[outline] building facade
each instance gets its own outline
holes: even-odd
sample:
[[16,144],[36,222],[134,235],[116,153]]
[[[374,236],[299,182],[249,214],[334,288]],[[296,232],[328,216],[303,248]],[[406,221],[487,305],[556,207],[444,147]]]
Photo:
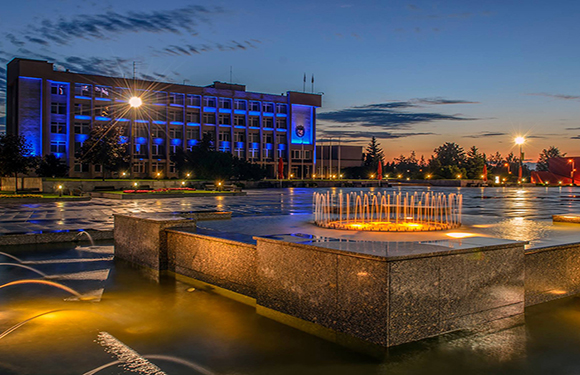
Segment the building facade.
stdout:
[[362,166],[363,162],[363,146],[345,145],[339,144],[335,141],[327,141],[323,143],[319,142],[316,146],[316,168],[314,173],[320,178],[340,178],[343,168],[358,167]]
[[[316,108],[321,106],[321,95],[289,91],[282,95],[248,92],[244,85],[217,82],[205,87],[175,84],[57,71],[51,62],[15,58],[7,66],[7,133],[24,135],[32,146],[34,155],[54,154],[68,162],[71,177],[98,178],[103,172],[98,165],[81,164],[74,155],[88,138],[92,125],[108,125],[121,126],[124,130],[123,142],[127,144],[131,161],[129,169],[124,174],[135,178],[158,177],[169,178],[178,176],[170,156],[179,148],[188,149],[196,145],[206,133],[211,135],[215,149],[264,166],[270,177],[276,177],[280,157],[284,162],[285,176],[310,177],[315,168],[316,130]],[[130,98],[141,98],[141,106],[130,106]]]

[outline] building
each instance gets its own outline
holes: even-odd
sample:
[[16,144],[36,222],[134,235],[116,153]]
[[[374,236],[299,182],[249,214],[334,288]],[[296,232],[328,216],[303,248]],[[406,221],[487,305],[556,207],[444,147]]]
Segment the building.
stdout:
[[576,185],[580,184],[580,173],[577,173],[577,168],[580,167],[580,157],[558,157],[548,159],[548,171],[533,171],[531,175],[531,182],[541,184],[556,185],[560,184],[567,185],[573,184]]
[[[70,177],[99,178],[103,173],[98,165],[79,164],[74,155],[88,137],[91,127],[98,124],[111,124],[124,127],[124,140],[131,151],[131,168],[124,173],[132,177],[176,177],[177,173],[169,157],[178,147],[193,148],[205,132],[211,135],[216,149],[265,166],[270,177],[276,177],[279,157],[284,159],[285,175],[309,177],[314,169],[315,161],[316,108],[321,106],[321,95],[290,91],[281,95],[248,92],[244,85],[217,82],[205,87],[75,73],[55,70],[54,64],[44,61],[15,58],[7,65],[7,133],[17,133],[25,136],[32,146],[34,155],[54,154],[65,159],[70,167]],[[135,108],[129,104],[129,99],[139,97],[143,104]]]
[[350,167],[360,167],[363,162],[363,147],[361,146],[345,145],[337,144],[337,142],[330,142],[328,141],[324,143],[320,142],[316,146],[316,167],[315,174],[322,178],[333,178],[332,176],[340,177],[342,169]]

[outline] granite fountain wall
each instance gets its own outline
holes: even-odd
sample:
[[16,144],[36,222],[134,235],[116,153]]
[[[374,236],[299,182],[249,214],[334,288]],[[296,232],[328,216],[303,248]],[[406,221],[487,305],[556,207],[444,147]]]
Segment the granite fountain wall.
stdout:
[[[423,243],[365,243],[371,248],[361,249],[360,243],[328,242],[302,243],[292,236],[253,237],[237,238],[196,232],[195,224],[200,218],[148,218],[116,215],[115,222],[116,255],[134,263],[183,278],[197,285],[232,297],[254,306],[258,313],[347,346],[388,347],[460,330],[471,331],[500,328],[522,323],[524,310],[531,295],[528,289],[546,279],[556,280],[549,275],[530,280],[530,273],[535,273],[542,260],[523,250],[526,243],[488,238],[474,238]],[[537,289],[534,300],[543,302],[563,296],[545,292],[554,289],[554,284]],[[546,250],[544,256],[555,252]]]

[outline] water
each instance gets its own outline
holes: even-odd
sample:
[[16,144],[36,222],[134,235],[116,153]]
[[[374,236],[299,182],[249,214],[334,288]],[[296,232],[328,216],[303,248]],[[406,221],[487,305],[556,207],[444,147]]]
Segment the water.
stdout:
[[[98,287],[104,287],[103,299],[100,303],[63,302],[63,291],[40,285],[23,285],[0,289],[0,333],[13,328],[11,332],[0,339],[0,373],[4,375],[21,374],[85,374],[106,365],[97,374],[117,374],[128,360],[135,367],[143,359],[168,374],[226,374],[247,375],[382,374],[549,374],[576,373],[580,366],[580,298],[572,298],[531,308],[526,312],[526,325],[490,334],[465,337],[451,335],[391,349],[388,359],[379,361],[270,320],[255,314],[254,308],[170,279],[157,282],[124,262],[108,260],[84,262],[73,246],[44,245],[3,249],[26,261],[39,261],[49,258],[64,260],[74,256],[79,262],[39,263],[38,267],[48,275],[92,272],[105,278],[62,280],[63,284],[83,294]],[[29,277],[29,270],[7,267],[0,274],[0,284]],[[93,259],[92,253],[85,253],[86,259]],[[14,329],[14,325],[31,320]]]

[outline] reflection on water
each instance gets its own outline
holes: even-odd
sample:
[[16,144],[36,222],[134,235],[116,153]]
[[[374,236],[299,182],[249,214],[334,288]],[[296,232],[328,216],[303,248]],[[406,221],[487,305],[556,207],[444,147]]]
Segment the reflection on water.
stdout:
[[[106,375],[120,373],[124,364],[129,369],[151,369],[151,373],[184,374],[312,375],[317,374],[451,374],[540,374],[571,373],[580,366],[580,299],[573,298],[528,309],[525,325],[493,333],[473,335],[452,334],[391,349],[386,360],[378,361],[257,315],[254,308],[170,279],[157,282],[145,277],[139,270],[119,261],[98,262],[38,263],[41,270],[48,275],[107,274],[108,279],[70,277],[61,279],[65,285],[84,294],[99,287],[104,287],[103,297],[100,303],[71,303],[62,301],[62,291],[21,286],[17,289],[0,289],[0,332],[11,331],[0,342],[0,374],[73,374],[96,373]],[[65,259],[80,254],[73,249],[40,246],[36,248],[13,247],[6,250],[24,261],[39,261],[46,258]],[[29,277],[29,271],[16,267],[3,269],[0,278],[1,284]]]
[[553,229],[553,224],[548,221],[537,221],[524,219],[523,217],[516,217],[502,220],[488,230],[490,231],[492,236],[507,239],[522,241],[533,241],[539,239],[545,238],[548,233]]

